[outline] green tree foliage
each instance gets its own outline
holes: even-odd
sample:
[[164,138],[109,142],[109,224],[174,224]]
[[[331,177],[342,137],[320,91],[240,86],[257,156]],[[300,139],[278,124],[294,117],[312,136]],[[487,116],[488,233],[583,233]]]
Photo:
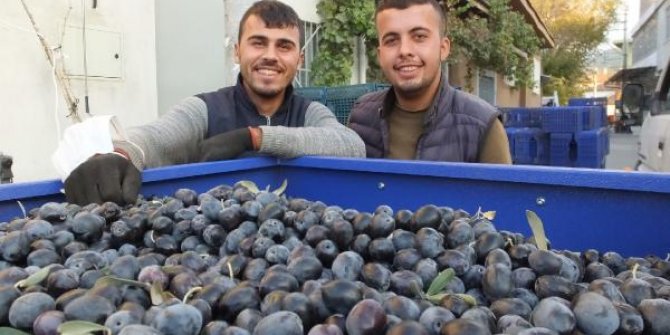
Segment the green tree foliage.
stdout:
[[[473,67],[492,70],[514,80],[516,87],[526,87],[534,85],[532,78],[533,66],[532,56],[539,52],[539,41],[532,27],[526,23],[524,17],[520,14],[511,10],[508,0],[488,0],[488,15],[483,16],[472,10],[469,5],[462,6],[462,1],[456,0],[447,0],[448,13],[447,17],[449,34],[452,44],[452,61],[466,60],[468,72],[468,87],[472,84]],[[472,91],[472,86],[466,88]]]
[[561,100],[565,100],[572,96],[579,96],[584,92],[589,58],[600,43],[605,40],[606,31],[616,19],[615,11],[621,0],[591,0],[575,1],[553,0],[531,0],[532,4],[547,27],[555,41],[557,47],[543,51],[543,73],[553,77],[549,84],[543,88],[545,94],[551,94],[555,89],[560,94]]
[[[356,37],[365,37],[366,46],[372,42],[376,42],[376,33],[373,21],[375,6],[375,1],[371,0],[321,0],[317,6],[317,11],[322,19],[321,33],[319,43],[319,52],[312,66],[315,84],[331,86],[348,84],[352,73]],[[376,55],[368,53],[368,59],[376,62]]]
[[[526,23],[522,15],[510,9],[509,0],[489,0],[488,16],[484,17],[473,11],[466,2],[455,0],[445,0],[448,22],[449,35],[452,42],[452,59],[467,59],[468,72],[472,74],[472,68],[476,67],[493,70],[515,80],[518,87],[532,85],[532,57],[525,58],[521,54],[533,55],[539,51],[539,42],[531,26]],[[317,11],[322,19],[321,33],[319,43],[319,52],[312,66],[315,85],[344,85],[349,82],[354,56],[354,45],[356,36],[364,38],[368,61],[367,78],[369,82],[381,82],[385,80],[377,62],[376,52],[378,44],[374,22],[375,0],[321,0],[317,6]]]

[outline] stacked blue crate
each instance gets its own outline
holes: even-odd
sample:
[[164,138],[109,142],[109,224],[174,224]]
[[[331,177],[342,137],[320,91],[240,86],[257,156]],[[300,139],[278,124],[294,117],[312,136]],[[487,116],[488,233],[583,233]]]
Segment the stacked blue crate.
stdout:
[[588,122],[589,118],[584,115],[590,113],[589,107],[547,107],[543,108],[542,119],[542,128],[545,132],[554,133],[575,133],[585,129],[585,118]]
[[503,108],[502,111],[505,115],[505,126],[512,127],[541,127],[542,123],[542,108]]
[[553,166],[558,166],[571,167],[575,166],[577,154],[577,145],[573,133],[550,133],[550,146],[549,163]]
[[346,125],[348,121],[348,118],[354,103],[359,97],[367,93],[383,89],[384,86],[372,83],[368,84],[363,84],[343,86],[333,87],[328,87],[326,90],[326,104],[336,116],[339,122]]
[[540,128],[527,127],[525,128],[519,128],[515,136],[515,142],[513,154],[514,158],[514,163],[519,164],[530,164],[543,165],[549,162],[549,135]]
[[608,129],[603,127],[599,128],[583,131],[576,134],[575,138],[577,145],[577,157],[575,166],[579,167],[598,168],[603,168],[605,164],[606,151],[605,148],[606,142],[604,139],[608,137]]
[[321,87],[316,86],[312,87],[295,87],[294,92],[298,95],[300,95],[309,99],[312,101],[320,102],[322,104],[326,105],[326,87]]
[[520,128],[508,127],[505,128],[507,134],[509,145],[511,156],[513,163],[516,163],[514,156],[515,151],[516,135],[519,132]]

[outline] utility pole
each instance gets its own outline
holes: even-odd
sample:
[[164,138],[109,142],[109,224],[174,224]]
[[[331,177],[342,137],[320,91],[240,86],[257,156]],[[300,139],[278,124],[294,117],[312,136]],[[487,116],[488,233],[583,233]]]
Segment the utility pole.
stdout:
[[627,68],[627,58],[628,53],[627,38],[627,22],[628,6],[626,1],[622,1],[623,9],[623,45],[622,43],[623,58],[621,82],[620,100],[621,110],[622,115],[624,111],[623,97],[623,93],[625,84],[625,72]]

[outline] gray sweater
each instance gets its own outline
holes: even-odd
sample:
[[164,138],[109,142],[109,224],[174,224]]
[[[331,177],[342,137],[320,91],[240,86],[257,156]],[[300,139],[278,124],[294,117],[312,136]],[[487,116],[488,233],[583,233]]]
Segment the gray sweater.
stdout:
[[[126,151],[134,165],[139,169],[197,162],[199,158],[199,145],[206,137],[208,126],[208,113],[206,103],[198,97],[188,97],[166,114],[154,122],[127,130],[128,141],[116,141],[113,146]],[[284,158],[290,158],[306,155],[316,155],[350,157],[365,157],[365,145],[358,135],[352,130],[339,123],[333,113],[325,106],[317,102],[312,102],[306,110],[304,127],[262,126],[262,140],[260,153]]]

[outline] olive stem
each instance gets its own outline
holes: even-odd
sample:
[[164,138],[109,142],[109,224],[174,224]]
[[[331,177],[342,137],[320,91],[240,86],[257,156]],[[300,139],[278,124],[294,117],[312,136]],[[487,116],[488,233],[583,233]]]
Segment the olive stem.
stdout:
[[637,279],[637,272],[639,265],[639,263],[635,263],[634,267],[633,265],[632,273],[633,279]]

